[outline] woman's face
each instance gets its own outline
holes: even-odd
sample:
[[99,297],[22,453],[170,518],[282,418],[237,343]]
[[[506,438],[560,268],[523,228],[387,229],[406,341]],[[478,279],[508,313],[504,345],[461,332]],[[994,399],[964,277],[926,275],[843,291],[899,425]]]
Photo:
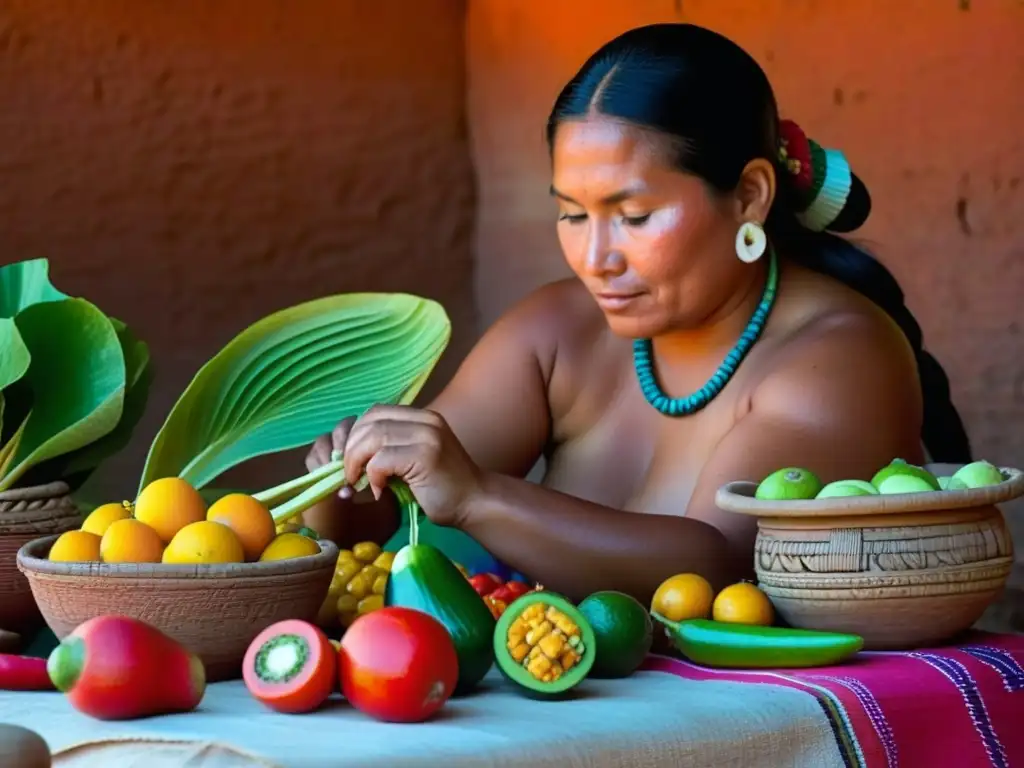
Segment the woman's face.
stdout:
[[735,239],[739,224],[736,203],[727,196],[714,194],[700,178],[676,170],[668,162],[665,142],[646,130],[601,116],[560,124],[554,139],[552,193],[559,205],[557,229],[562,249],[570,266],[594,296],[614,333],[631,338],[647,338],[678,329],[698,327],[711,321],[743,283],[746,266],[735,255]]

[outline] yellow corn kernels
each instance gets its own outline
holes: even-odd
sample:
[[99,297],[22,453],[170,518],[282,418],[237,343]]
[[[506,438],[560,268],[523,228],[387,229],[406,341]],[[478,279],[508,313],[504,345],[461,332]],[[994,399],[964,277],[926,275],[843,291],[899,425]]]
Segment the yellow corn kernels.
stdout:
[[335,570],[327,596],[318,616],[317,623],[326,628],[347,627],[359,616],[383,606],[383,599],[394,553],[381,551],[380,546],[373,542],[359,542],[350,550],[342,550],[339,554]]
[[580,629],[567,615],[554,607],[541,602],[536,602],[529,605],[510,625],[507,638],[507,647],[510,655],[536,679],[545,682],[553,682],[578,662],[585,651]]

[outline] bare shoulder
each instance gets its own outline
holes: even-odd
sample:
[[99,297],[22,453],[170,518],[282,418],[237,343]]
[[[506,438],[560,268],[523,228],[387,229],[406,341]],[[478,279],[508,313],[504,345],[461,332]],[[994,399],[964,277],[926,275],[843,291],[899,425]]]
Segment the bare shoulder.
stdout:
[[752,408],[790,419],[844,427],[845,431],[857,427],[879,429],[879,425],[917,438],[920,433],[923,405],[914,353],[902,331],[884,311],[865,298],[842,286],[830,284],[792,325],[784,330],[765,366],[751,401]]
[[551,359],[558,349],[575,348],[581,340],[598,335],[607,328],[599,309],[586,289],[573,277],[546,284],[536,289],[514,305],[497,323],[507,332],[525,340],[536,350],[540,359]]

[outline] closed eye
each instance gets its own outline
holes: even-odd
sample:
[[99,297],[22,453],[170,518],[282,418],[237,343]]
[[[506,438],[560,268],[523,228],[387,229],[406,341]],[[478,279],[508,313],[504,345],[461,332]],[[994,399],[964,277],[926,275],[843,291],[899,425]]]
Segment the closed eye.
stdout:
[[587,217],[586,214],[573,214],[563,213],[558,217],[558,221],[565,221],[571,224],[576,224],[585,221]]
[[623,219],[624,223],[628,226],[633,226],[638,227],[643,225],[649,221],[651,215],[650,213],[639,216],[624,216]]

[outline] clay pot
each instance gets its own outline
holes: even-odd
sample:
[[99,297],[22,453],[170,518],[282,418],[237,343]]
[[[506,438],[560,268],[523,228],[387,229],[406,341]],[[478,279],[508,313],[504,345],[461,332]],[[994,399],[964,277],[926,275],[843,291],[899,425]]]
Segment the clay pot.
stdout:
[[202,658],[210,682],[238,677],[245,652],[254,637],[271,624],[287,619],[314,621],[327,594],[339,552],[334,542],[321,540],[319,554],[279,561],[230,564],[124,564],[52,562],[44,558],[57,537],[51,536],[30,541],[17,553],[18,568],[25,573],[46,623],[59,640],[65,637],[84,621],[100,615],[119,614],[145,621],[178,641]]
[[41,536],[60,533],[80,527],[83,517],[70,495],[68,486],[61,481],[48,484],[0,492],[0,629],[23,633],[41,626],[42,620],[26,578],[17,568],[16,557],[18,550],[26,543]]
[[944,644],[972,626],[1003,591],[1014,563],[1013,542],[997,504],[1024,495],[1024,472],[1003,468],[1004,483],[980,489],[778,502],[755,500],[756,483],[733,482],[718,490],[717,505],[724,510],[758,517],[758,533],[755,544],[755,568],[759,586],[771,599],[780,618],[794,627],[861,634],[867,650],[900,650]]

